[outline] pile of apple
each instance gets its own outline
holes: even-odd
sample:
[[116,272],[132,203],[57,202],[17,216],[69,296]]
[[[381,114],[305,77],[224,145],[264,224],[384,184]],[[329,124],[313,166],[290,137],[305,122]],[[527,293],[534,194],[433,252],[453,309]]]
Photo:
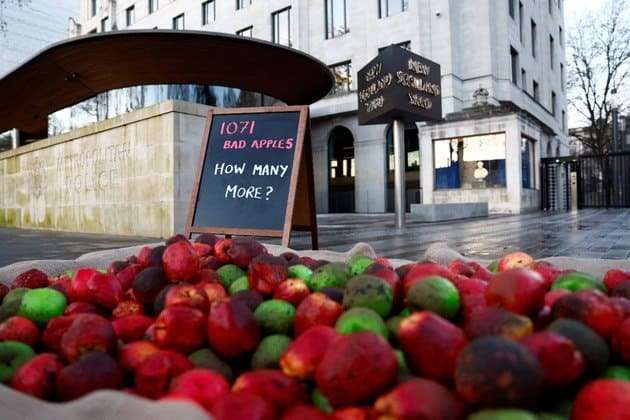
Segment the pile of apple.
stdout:
[[54,278],[34,269],[21,274],[0,291],[0,381],[21,392],[49,401],[69,401],[101,389],[113,389],[149,399],[187,401],[197,405],[218,420],[273,419],[415,419],[532,420],[536,419],[613,420],[630,419],[630,272],[610,270],[602,280],[582,272],[562,271],[548,263],[535,261],[525,253],[511,253],[487,268],[473,262],[456,261],[446,267],[427,260],[394,269],[387,259],[355,256],[347,264],[323,261],[288,253],[273,257],[255,240],[222,238],[207,233],[191,242],[180,234],[167,240],[164,246],[147,247],[125,261],[114,261],[107,269],[83,268]]

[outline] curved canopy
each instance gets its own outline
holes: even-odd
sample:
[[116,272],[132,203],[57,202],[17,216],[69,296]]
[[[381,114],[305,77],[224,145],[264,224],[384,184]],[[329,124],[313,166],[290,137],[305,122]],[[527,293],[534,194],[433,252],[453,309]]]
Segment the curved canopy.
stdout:
[[0,79],[0,132],[16,128],[29,138],[45,137],[47,132],[47,116],[51,113],[116,88],[150,84],[203,84],[239,88],[268,95],[289,104],[310,104],[324,97],[334,85],[334,79],[326,65],[313,57],[299,51],[260,40],[210,32],[163,30],[125,30],[83,36],[54,44]]

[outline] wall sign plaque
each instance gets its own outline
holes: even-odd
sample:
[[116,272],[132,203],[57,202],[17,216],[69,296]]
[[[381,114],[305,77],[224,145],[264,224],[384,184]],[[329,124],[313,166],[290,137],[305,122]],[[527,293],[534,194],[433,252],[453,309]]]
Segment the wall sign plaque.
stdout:
[[281,237],[283,246],[288,246],[292,229],[311,232],[313,250],[318,248],[314,193],[312,157],[310,139],[309,110],[307,106],[283,106],[279,107],[224,109],[212,109],[208,113],[195,184],[193,189],[186,229],[187,236],[193,233],[217,233],[231,235]]
[[358,99],[359,125],[382,124],[387,124],[395,120],[407,122],[438,120],[442,119],[441,93],[441,74],[439,65],[408,50],[395,45],[391,45],[380,52],[378,56],[371,61],[358,72]]

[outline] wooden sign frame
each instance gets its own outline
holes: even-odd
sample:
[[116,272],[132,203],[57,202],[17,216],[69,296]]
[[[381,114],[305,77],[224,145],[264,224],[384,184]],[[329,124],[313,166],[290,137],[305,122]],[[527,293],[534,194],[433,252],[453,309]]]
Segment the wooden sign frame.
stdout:
[[[317,250],[319,246],[316,215],[312,153],[311,143],[309,106],[271,106],[269,107],[241,108],[213,108],[208,111],[200,152],[185,229],[185,235],[190,238],[191,234],[214,233],[229,236],[234,235],[245,236],[278,237],[282,238],[282,246],[289,247],[291,231],[305,231],[311,233],[312,249]],[[288,113],[299,112],[299,118],[287,203],[282,230],[264,229],[249,229],[214,226],[206,227],[197,227],[193,226],[199,192],[214,116],[227,115],[277,113]]]

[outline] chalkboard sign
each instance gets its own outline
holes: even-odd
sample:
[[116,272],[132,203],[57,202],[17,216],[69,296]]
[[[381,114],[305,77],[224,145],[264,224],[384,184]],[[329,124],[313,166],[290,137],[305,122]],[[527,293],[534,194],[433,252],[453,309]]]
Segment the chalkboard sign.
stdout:
[[391,45],[380,52],[377,57],[372,60],[358,72],[358,117],[360,125],[381,124],[387,124],[395,120],[399,120],[407,122],[422,121],[433,121],[442,119],[441,92],[441,72],[440,65],[399,46]]
[[[313,249],[317,248],[317,243],[310,135],[308,128],[308,107],[294,106],[289,107],[240,108],[236,109],[213,109],[208,114],[197,174],[197,180],[193,190],[186,233],[216,233],[259,236],[283,237],[283,245],[288,245],[291,230],[309,230],[313,237]],[[294,214],[297,208],[300,214]]]

